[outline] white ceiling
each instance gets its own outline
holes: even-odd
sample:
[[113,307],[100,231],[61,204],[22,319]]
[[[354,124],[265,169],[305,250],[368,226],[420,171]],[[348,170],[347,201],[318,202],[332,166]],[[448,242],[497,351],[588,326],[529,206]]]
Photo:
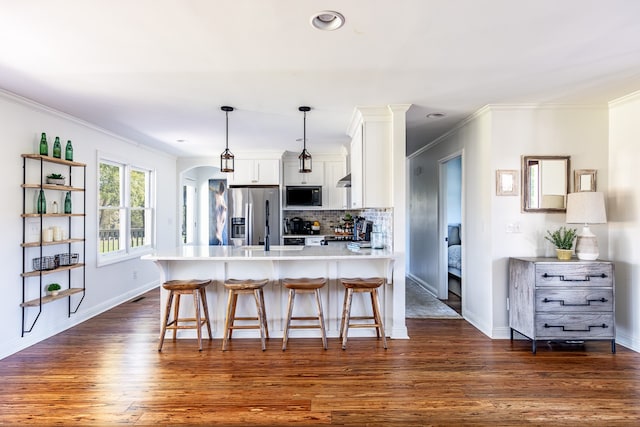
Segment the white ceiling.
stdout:
[[[229,144],[232,152],[251,150],[301,150],[302,127],[301,104],[313,107],[307,115],[308,150],[312,153],[332,151],[349,142],[346,130],[355,105],[413,104],[408,113],[408,152],[444,133],[450,127],[487,103],[602,103],[640,89],[640,0],[316,0],[312,1],[292,0],[0,0],[0,88],[63,111],[130,139],[182,156],[217,155],[224,149],[224,114],[219,107],[227,104],[238,109],[229,115]],[[322,32],[310,27],[310,15],[323,10],[337,10],[346,17],[346,25],[338,31]],[[426,119],[430,112],[446,112],[445,119]]]

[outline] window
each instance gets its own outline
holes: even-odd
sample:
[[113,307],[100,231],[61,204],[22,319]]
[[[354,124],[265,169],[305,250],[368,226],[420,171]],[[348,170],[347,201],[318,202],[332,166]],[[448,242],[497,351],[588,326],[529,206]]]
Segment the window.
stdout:
[[147,169],[116,161],[100,158],[99,163],[98,240],[98,264],[103,264],[139,256],[142,251],[150,251],[153,247],[153,227],[154,209],[152,201],[152,171]]

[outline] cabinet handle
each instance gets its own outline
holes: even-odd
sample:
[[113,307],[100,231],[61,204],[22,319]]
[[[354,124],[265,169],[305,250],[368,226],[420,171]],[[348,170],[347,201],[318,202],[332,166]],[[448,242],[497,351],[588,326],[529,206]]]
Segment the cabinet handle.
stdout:
[[562,328],[562,331],[571,332],[590,332],[592,328],[600,328],[607,329],[608,325],[604,324],[604,323],[600,325],[590,325],[586,327],[589,329],[570,329],[562,325],[550,325],[546,323],[544,325],[545,328]]
[[561,282],[562,281],[571,282],[585,282],[590,281],[590,278],[607,278],[608,276],[604,273],[593,275],[586,275],[584,279],[568,279],[563,275],[550,275],[546,273],[545,273],[541,276],[544,278],[559,278]]
[[560,299],[556,300],[545,298],[541,302],[548,303],[555,302],[559,302],[561,306],[590,306],[592,301],[593,302],[600,302],[604,303],[609,301],[607,299],[603,297],[604,298],[594,299],[588,299],[586,303],[579,304],[581,303],[574,304],[572,303],[565,303],[565,301]]

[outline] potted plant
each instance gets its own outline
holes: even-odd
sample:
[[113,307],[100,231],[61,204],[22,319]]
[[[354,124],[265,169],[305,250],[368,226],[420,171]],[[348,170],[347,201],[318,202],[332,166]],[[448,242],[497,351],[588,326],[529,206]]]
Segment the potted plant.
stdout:
[[55,296],[58,295],[59,291],[61,290],[61,286],[57,283],[52,283],[48,285],[46,289],[49,295]]
[[47,183],[50,184],[61,185],[65,185],[65,177],[62,175],[58,173],[53,173],[48,175],[47,176]]
[[558,259],[565,260],[571,259],[572,250],[573,243],[577,236],[577,230],[574,228],[567,228],[562,226],[553,232],[547,231],[547,235],[545,239],[551,242],[556,248],[556,252]]

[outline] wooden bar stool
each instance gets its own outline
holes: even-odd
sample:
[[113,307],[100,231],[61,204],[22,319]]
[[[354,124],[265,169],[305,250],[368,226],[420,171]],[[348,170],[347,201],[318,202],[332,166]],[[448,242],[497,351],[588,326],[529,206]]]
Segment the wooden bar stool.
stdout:
[[[170,292],[167,301],[158,350],[162,350],[164,340],[167,328],[173,330],[173,339],[175,342],[178,329],[196,329],[199,348],[199,352],[202,350],[201,329],[203,324],[206,324],[208,332],[209,339],[213,339],[209,318],[207,301],[205,289],[211,282],[211,280],[173,280],[163,283],[162,287]],[[181,295],[193,295],[195,314],[195,318],[179,318],[179,308]],[[175,295],[175,300],[173,320],[169,321],[172,303]],[[180,322],[195,323],[191,325],[180,324]],[[201,300],[204,316],[200,310],[200,302]]]
[[[268,283],[268,279],[253,280],[253,279],[240,280],[236,279],[227,279],[224,284],[225,288],[228,289],[228,299],[224,330],[224,336],[222,350],[226,351],[228,340],[232,338],[233,329],[260,329],[262,351],[266,350],[265,337],[269,338],[264,299],[263,287]],[[257,311],[257,317],[235,317],[238,294],[253,294],[255,299]],[[257,320],[259,324],[243,325],[235,325],[235,320],[247,321],[250,320]]]
[[[346,349],[347,338],[349,328],[376,328],[376,333],[378,338],[382,337],[384,348],[387,349],[387,344],[378,299],[378,288],[385,283],[385,278],[344,278],[340,280],[345,289],[345,293],[340,331],[340,336],[342,339],[342,350]],[[370,293],[373,313],[373,316],[358,316],[350,317],[352,298],[354,293]],[[373,320],[375,323],[351,323],[351,320]]]
[[[323,345],[325,350],[327,349],[327,343],[324,319],[320,291],[320,289],[326,285],[327,281],[325,278],[285,278],[282,282],[284,287],[289,289],[289,293],[287,315],[283,338],[283,343],[282,350],[285,351],[287,345],[289,329],[301,329],[320,328],[321,332]],[[315,298],[317,306],[317,317],[296,316],[292,316],[295,297],[296,293],[302,293],[315,294]],[[305,321],[312,320],[318,320],[318,325],[305,324],[295,325],[291,325],[291,320],[301,320]]]

